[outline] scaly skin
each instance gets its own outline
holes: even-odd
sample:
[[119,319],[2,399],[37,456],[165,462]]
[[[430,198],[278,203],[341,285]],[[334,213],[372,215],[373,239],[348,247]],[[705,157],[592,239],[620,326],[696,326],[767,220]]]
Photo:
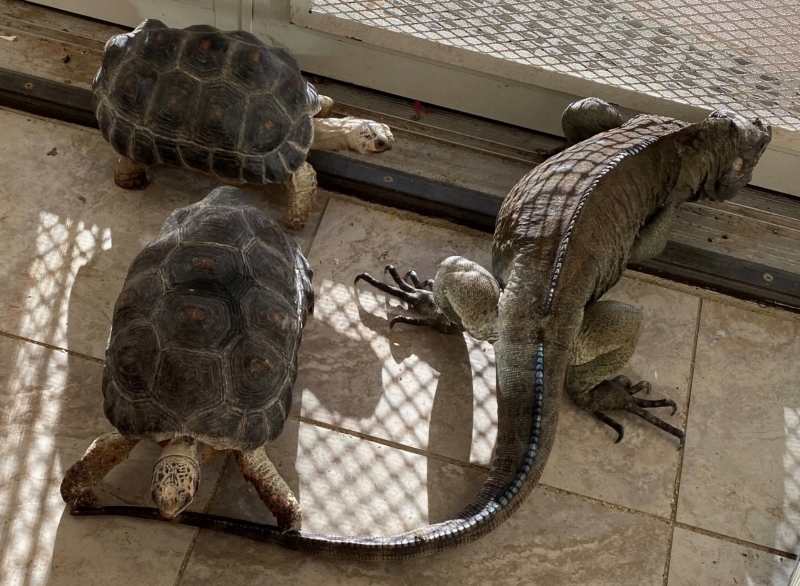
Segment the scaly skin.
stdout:
[[[497,366],[498,430],[496,457],[484,487],[469,506],[453,519],[391,537],[335,537],[294,532],[281,535],[276,528],[241,521],[190,513],[179,516],[178,522],[250,537],[305,552],[358,560],[400,560],[450,549],[477,540],[501,524],[522,504],[542,474],[555,438],[561,389],[565,387],[576,402],[621,433],[621,427],[602,411],[626,408],[682,439],[683,433],[646,412],[642,407],[675,406],[670,400],[650,402],[632,396],[649,387],[648,383],[631,384],[624,376],[605,380],[631,356],[642,321],[637,311],[623,304],[597,300],[618,281],[628,259],[654,256],[663,249],[675,208],[682,202],[706,198],[721,200],[730,198],[749,181],[753,169],[770,140],[770,128],[727,112],[716,112],[696,125],[654,116],[643,116],[575,145],[546,161],[519,182],[503,203],[496,226],[493,250],[493,276],[480,266],[455,256],[444,261],[434,281],[422,283],[410,272],[411,285],[387,266],[399,288],[391,287],[365,274],[356,277],[408,302],[423,317],[392,320],[413,325],[427,325],[449,333],[465,331],[494,343]],[[116,507],[106,512],[154,518],[152,510]],[[103,514],[89,508],[75,514]]]

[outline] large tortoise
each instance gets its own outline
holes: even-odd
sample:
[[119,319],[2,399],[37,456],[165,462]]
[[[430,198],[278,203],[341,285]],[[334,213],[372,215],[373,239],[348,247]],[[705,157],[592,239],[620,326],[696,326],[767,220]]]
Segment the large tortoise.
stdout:
[[258,184],[287,183],[290,192],[288,224],[296,229],[306,222],[316,191],[316,174],[306,160],[309,149],[349,150],[364,154],[381,152],[392,148],[393,136],[385,124],[353,118],[312,118],[330,113],[334,101],[319,94],[302,76],[295,60],[285,49],[267,46],[252,34],[241,31],[225,32],[204,24],[174,30],[158,20],[148,19],[130,33],[114,36],[106,43],[101,66],[93,81],[93,105],[102,134],[122,157],[115,171],[115,183],[126,189],[143,189],[147,184],[146,165],[163,164],[209,173],[227,181]]
[[144,438],[161,443],[163,452],[153,471],[153,498],[164,518],[173,518],[189,505],[200,480],[200,464],[217,452],[232,450],[244,476],[254,484],[260,496],[286,531],[300,526],[300,506],[267,457],[263,445],[279,436],[290,409],[302,329],[313,306],[312,271],[295,242],[251,204],[244,193],[234,186],[217,187],[201,202],[173,211],[156,239],[135,257],[115,306],[103,378],[104,413],[117,431],[100,436],[81,459],[68,470],[60,487],[64,500],[74,506],[91,504],[93,487]]

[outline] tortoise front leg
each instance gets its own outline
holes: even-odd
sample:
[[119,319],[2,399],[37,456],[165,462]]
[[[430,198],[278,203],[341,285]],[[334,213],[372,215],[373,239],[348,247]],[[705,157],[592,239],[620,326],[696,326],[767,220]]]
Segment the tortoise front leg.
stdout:
[[317,179],[316,172],[310,164],[305,162],[295,171],[287,185],[289,193],[286,227],[291,230],[299,230],[305,226],[315,202],[317,190]]
[[129,440],[117,432],[111,432],[98,437],[90,446],[82,458],[70,467],[65,474],[60,489],[63,500],[73,507],[90,506],[94,498],[92,490],[114,467],[126,460],[132,450],[137,444],[139,440]]
[[334,100],[328,96],[322,95],[318,95],[319,102],[321,107],[320,111],[314,116],[317,118],[328,118],[332,116],[333,112]]
[[237,463],[245,479],[253,484],[262,501],[275,517],[282,532],[299,531],[301,527],[302,515],[302,510],[295,496],[268,457],[263,446],[251,451],[234,451]]
[[148,184],[146,166],[131,159],[123,156],[120,159],[115,169],[114,176],[115,184],[122,188],[132,190],[142,190],[146,188]]

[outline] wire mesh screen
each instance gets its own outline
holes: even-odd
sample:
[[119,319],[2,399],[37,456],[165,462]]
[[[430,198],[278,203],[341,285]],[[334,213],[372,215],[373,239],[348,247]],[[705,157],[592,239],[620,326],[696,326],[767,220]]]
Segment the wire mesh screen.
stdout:
[[713,108],[727,106],[744,114],[754,115],[783,128],[800,130],[800,10],[797,0],[504,0],[313,0],[313,12],[326,14],[526,64],[695,105]]

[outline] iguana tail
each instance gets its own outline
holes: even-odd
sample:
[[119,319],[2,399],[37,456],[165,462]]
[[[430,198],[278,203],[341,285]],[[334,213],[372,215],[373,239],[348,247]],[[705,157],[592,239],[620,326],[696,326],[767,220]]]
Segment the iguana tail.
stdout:
[[[510,344],[502,333],[496,348],[498,379],[498,435],[496,457],[488,478],[477,497],[455,518],[396,535],[383,537],[342,537],[300,532],[280,533],[278,527],[201,513],[184,512],[172,522],[213,530],[275,544],[300,552],[361,561],[400,560],[432,554],[457,547],[476,540],[490,532],[508,518],[525,499],[541,476],[554,440],[558,416],[558,403],[566,366],[565,356],[550,357],[544,342],[540,340]],[[142,507],[112,506],[72,510],[74,515],[119,515],[151,519],[161,519],[157,509]]]

